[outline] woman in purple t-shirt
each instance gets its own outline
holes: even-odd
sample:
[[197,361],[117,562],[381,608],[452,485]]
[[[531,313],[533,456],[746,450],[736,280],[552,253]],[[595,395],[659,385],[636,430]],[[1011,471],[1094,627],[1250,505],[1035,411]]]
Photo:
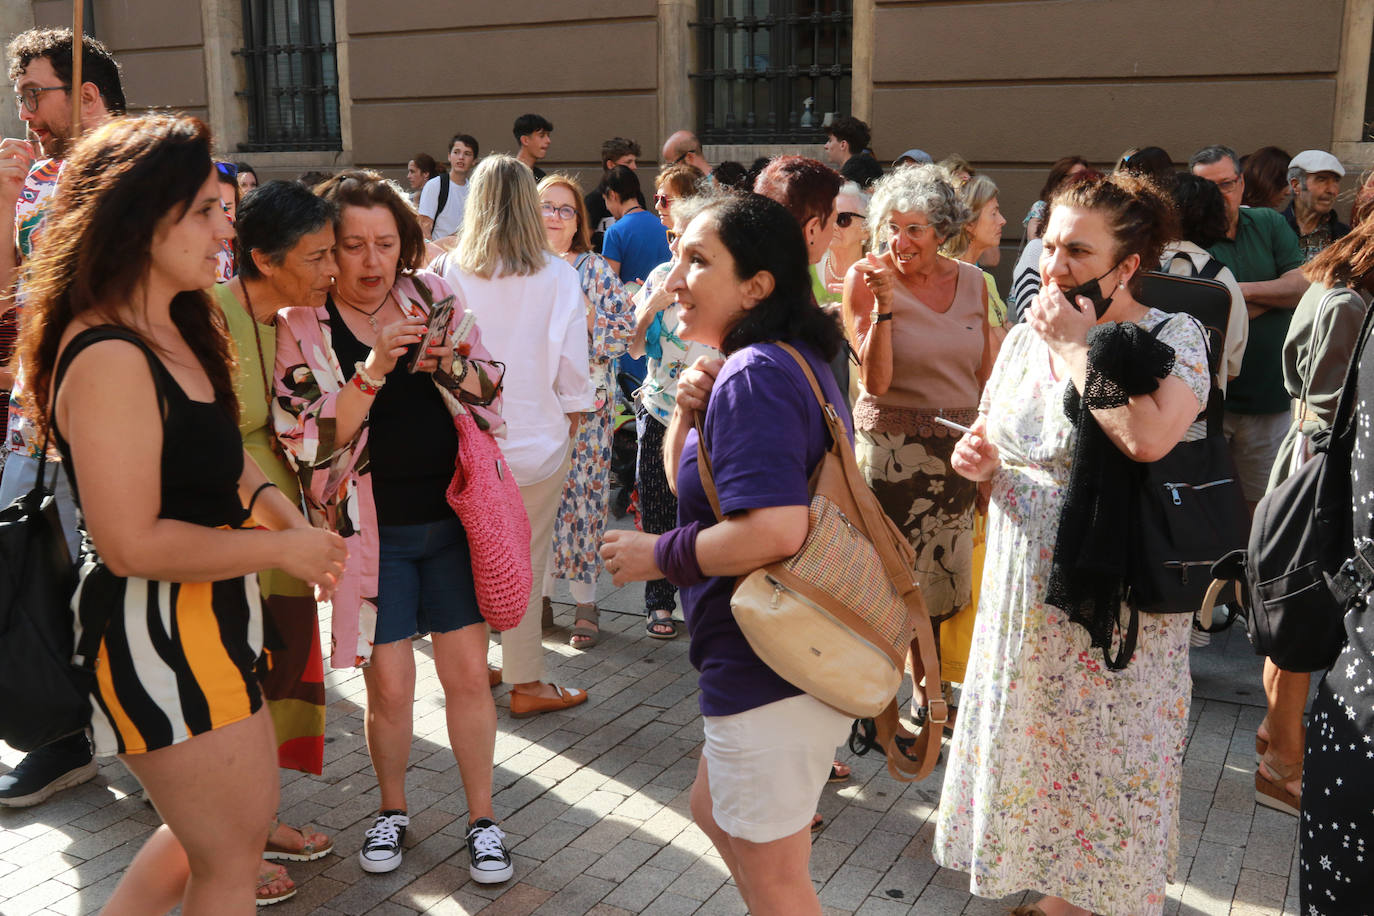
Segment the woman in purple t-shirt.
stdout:
[[850,719],[779,677],[753,653],[730,612],[735,578],[796,553],[808,531],[809,477],[829,445],[825,419],[801,368],[774,341],[788,341],[805,355],[831,404],[844,403],[826,363],[838,352],[842,332],[812,299],[806,245],[797,221],[780,204],[750,193],[711,204],[687,226],[665,286],[680,307],[681,337],[718,348],[729,357],[719,372],[702,420],[724,521],[717,523],[697,470],[696,412],[678,405],[667,433],[664,464],[679,496],[678,527],[661,536],[621,531],[608,532],[602,555],[617,584],[665,577],[681,589],[691,642],[690,659],[698,671],[706,742],[691,797],[693,816],[724,858],[751,913],[819,914],[821,910],[809,877],[810,822],[838,746],[847,734]]

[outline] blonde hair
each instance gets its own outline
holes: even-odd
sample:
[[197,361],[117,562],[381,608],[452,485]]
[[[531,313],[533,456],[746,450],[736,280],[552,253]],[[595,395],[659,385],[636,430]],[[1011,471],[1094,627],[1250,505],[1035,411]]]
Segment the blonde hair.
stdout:
[[975,226],[985,207],[998,197],[999,189],[991,179],[984,175],[974,175],[958,191],[959,196],[969,209],[971,217],[956,234],[951,235],[942,249],[942,253],[958,260],[968,251],[972,243]]
[[542,208],[542,195],[549,188],[559,186],[566,188],[572,195],[574,203],[576,226],[570,245],[570,252],[580,254],[592,250],[590,238],[589,217],[581,187],[573,176],[565,173],[555,173],[545,177],[537,186]]
[[540,201],[531,170],[513,157],[501,153],[486,156],[476,167],[469,180],[469,193],[454,259],[460,271],[489,279],[495,274],[529,276],[543,269],[551,253],[540,211]]

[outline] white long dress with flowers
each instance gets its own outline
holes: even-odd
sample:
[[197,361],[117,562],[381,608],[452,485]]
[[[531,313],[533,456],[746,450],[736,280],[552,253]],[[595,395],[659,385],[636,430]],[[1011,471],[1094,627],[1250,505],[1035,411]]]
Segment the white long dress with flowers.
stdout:
[[[1144,916],[1161,913],[1177,850],[1181,768],[1191,688],[1188,658],[1189,614],[1142,615],[1137,651],[1124,671],[1109,671],[1085,629],[1045,602],[1061,500],[1069,477],[1074,431],[1061,406],[1067,382],[1052,376],[1048,346],[1025,324],[1014,326],[1003,347],[981,405],[1004,463],[993,481],[985,570],[959,721],[951,746],[937,824],[934,857],[942,866],[970,873],[970,892],[995,899],[1028,889],[1056,896],[1098,914]],[[1208,388],[1204,343],[1196,324],[1180,317],[1163,327],[1158,338],[1176,349],[1174,371],[1204,403]],[[1168,316],[1152,309],[1139,323],[1149,329]]]

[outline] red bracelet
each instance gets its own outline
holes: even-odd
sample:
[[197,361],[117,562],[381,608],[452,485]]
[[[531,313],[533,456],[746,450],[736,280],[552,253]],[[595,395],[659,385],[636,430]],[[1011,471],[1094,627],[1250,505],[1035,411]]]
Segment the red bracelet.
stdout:
[[357,388],[365,395],[375,397],[381,388],[372,385],[364,380],[361,372],[356,372],[350,381]]

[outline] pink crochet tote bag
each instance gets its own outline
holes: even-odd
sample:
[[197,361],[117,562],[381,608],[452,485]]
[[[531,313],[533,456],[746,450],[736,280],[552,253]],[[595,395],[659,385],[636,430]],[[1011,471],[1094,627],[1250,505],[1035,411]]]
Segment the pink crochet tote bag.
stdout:
[[455,473],[445,496],[466,529],[479,610],[493,630],[502,631],[515,627],[522,619],[532,592],[532,572],[530,548],[531,528],[517,484],[499,445],[490,433],[481,429],[465,410],[454,417],[459,446]]

